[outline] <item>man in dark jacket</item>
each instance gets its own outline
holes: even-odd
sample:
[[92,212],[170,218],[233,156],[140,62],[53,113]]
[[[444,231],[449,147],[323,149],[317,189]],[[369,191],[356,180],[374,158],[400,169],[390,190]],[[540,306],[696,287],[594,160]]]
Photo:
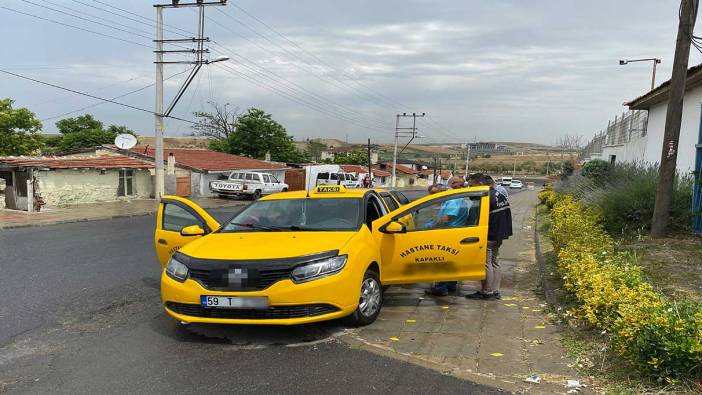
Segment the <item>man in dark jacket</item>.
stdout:
[[500,292],[501,274],[498,256],[500,247],[503,241],[512,236],[512,219],[510,206],[506,196],[495,189],[495,181],[488,175],[483,175],[481,185],[490,186],[490,208],[487,243],[486,276],[485,280],[481,281],[481,290],[472,294],[466,295],[466,298],[489,300],[501,298]]

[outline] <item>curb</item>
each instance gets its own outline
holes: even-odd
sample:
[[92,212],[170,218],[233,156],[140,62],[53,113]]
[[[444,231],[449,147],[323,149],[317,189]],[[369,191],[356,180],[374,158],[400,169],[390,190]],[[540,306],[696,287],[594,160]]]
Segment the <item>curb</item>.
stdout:
[[[0,225],[0,230],[5,229],[16,229],[23,228],[40,227],[64,224],[72,223],[97,221],[145,216],[155,214],[155,209],[154,211],[129,213],[91,217],[61,219],[48,222],[27,223],[4,225]],[[242,206],[247,203],[242,202],[230,205],[207,207],[203,207],[203,209],[216,209]]]
[[542,247],[539,229],[538,205],[535,214],[534,236],[536,259],[538,265],[540,281],[544,296],[548,304],[554,305],[558,304],[557,298],[554,294],[554,291],[549,281],[547,280],[545,260],[542,251]]

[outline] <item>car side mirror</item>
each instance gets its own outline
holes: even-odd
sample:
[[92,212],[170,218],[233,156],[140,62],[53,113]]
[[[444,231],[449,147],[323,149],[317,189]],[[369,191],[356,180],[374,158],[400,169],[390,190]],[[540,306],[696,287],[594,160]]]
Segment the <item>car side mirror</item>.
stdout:
[[379,230],[383,233],[391,234],[400,233],[406,233],[407,231],[406,226],[403,224],[397,221],[392,221],[382,226]]
[[183,236],[201,236],[205,234],[205,231],[198,225],[190,225],[192,226],[188,226],[181,229],[180,234]]

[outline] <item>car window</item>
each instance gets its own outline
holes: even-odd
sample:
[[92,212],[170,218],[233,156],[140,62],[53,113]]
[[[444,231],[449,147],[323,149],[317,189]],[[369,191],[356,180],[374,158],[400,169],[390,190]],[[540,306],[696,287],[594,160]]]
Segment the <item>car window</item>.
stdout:
[[162,229],[172,231],[180,232],[182,228],[193,225],[198,225],[204,229],[206,227],[200,218],[179,205],[171,203],[166,203],[163,210],[162,219]]
[[323,173],[318,173],[317,178],[318,179],[328,179],[329,177],[329,173],[325,172]]
[[272,174],[268,175],[270,176],[271,182],[278,183],[279,183],[279,180]]
[[384,200],[389,211],[393,211],[400,207],[397,203],[389,193],[385,192],[380,194],[383,200]]
[[407,227],[407,231],[419,231],[437,229],[470,227],[477,226],[479,222],[480,207],[481,201],[480,197],[455,197],[457,198],[439,200],[425,206],[421,206],[415,210],[398,215],[395,220],[401,217],[411,216],[412,221],[403,221]]
[[338,180],[339,178],[339,174],[335,173],[330,173],[330,179],[333,180]]
[[270,180],[268,175],[264,174],[261,176],[263,177],[263,181],[266,183],[270,183]]
[[250,205],[237,215],[226,225],[222,228],[222,232],[282,231],[288,230],[293,231],[349,231],[358,229],[362,220],[361,211],[362,198],[338,198],[302,199],[281,199],[256,201]]
[[253,180],[253,175],[250,173],[246,173],[245,175],[245,179],[248,180]]

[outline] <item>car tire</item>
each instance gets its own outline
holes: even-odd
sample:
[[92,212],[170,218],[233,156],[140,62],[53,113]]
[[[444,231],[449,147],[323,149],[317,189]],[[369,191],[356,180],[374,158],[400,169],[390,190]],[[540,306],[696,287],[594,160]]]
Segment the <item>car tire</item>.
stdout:
[[374,270],[369,268],[365,273],[361,285],[361,294],[359,299],[359,303],[355,311],[346,319],[348,324],[352,326],[364,326],[373,323],[379,315],[381,310],[383,298],[383,288],[378,273]]
[[252,200],[258,200],[261,196],[261,192],[260,190],[256,190],[253,194],[252,196]]
[[288,190],[288,188],[284,188],[283,187],[282,192],[287,192]]

